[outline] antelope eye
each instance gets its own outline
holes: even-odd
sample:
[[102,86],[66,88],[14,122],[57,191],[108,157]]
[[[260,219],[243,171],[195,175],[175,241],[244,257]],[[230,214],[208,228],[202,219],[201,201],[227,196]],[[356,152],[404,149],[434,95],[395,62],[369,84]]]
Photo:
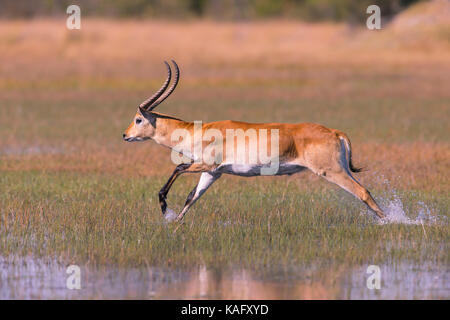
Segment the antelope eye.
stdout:
[[142,121],[143,120],[139,118],[138,117],[135,121],[136,124],[140,124]]

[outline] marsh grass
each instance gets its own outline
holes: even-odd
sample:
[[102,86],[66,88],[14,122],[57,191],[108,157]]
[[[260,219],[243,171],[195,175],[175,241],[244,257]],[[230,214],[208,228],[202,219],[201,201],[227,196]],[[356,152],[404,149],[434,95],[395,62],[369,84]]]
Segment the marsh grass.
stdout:
[[[165,223],[158,208],[156,195],[163,180],[145,177],[126,179],[105,175],[27,172],[22,174],[8,173],[1,176],[2,191],[0,196],[2,215],[1,252],[5,255],[11,254],[66,257],[73,261],[87,261],[91,263],[136,266],[145,264],[163,267],[181,267],[205,265],[209,267],[238,266],[261,269],[308,265],[327,268],[330,264],[349,265],[406,260],[417,262],[424,260],[448,264],[445,243],[449,235],[446,220],[425,226],[426,236],[422,226],[395,224],[377,225],[374,218],[353,198],[344,193],[319,186],[310,190],[299,188],[292,180],[248,181],[228,178],[218,181],[190,213],[182,225]],[[191,178],[185,177],[169,196],[169,204],[181,202],[196,182]],[[404,204],[427,200],[423,196],[400,194]],[[432,209],[431,215],[440,214],[441,206],[448,207],[448,202],[439,198],[437,207]],[[404,209],[412,219],[417,213],[412,205]]]

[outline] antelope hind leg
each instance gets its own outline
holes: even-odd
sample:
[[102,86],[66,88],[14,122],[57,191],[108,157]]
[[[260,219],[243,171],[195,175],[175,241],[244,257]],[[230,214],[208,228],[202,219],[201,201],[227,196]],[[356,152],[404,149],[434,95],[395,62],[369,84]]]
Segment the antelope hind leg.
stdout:
[[349,192],[358,198],[363,202],[381,219],[385,218],[386,216],[381,209],[377,204],[371,195],[369,191],[357,182],[353,177],[349,175],[343,170],[338,172],[327,172],[324,178],[331,182],[336,184],[345,190]]

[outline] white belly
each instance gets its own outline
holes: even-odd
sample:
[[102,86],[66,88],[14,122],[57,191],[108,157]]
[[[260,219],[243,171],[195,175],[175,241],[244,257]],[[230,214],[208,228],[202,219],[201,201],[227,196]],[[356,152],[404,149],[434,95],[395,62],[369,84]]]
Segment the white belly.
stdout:
[[[260,170],[265,166],[261,165],[234,164],[224,164],[219,166],[216,170],[222,173],[230,174],[249,177],[254,176],[258,176],[262,175]],[[300,166],[296,164],[290,164],[284,163],[286,164],[280,164],[278,168],[273,174],[268,175],[287,175],[297,173],[307,168]],[[265,174],[263,175],[267,175],[269,174]]]

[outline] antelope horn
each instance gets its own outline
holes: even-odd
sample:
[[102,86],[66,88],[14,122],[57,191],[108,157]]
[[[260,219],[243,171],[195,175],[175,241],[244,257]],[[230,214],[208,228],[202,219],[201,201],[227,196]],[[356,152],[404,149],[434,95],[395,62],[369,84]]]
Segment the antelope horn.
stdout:
[[150,111],[152,110],[161,103],[169,96],[171,95],[171,94],[175,89],[177,85],[179,80],[180,72],[178,66],[174,60],[171,60],[175,68],[175,78],[173,83],[169,89],[161,96],[159,100],[154,103],[149,109],[148,111]]
[[165,60],[164,62],[167,68],[167,78],[163,85],[162,86],[156,93],[140,104],[140,108],[143,108],[144,110],[148,110],[148,107],[160,97],[164,92],[167,88],[170,82],[171,78],[171,69],[169,65]]

